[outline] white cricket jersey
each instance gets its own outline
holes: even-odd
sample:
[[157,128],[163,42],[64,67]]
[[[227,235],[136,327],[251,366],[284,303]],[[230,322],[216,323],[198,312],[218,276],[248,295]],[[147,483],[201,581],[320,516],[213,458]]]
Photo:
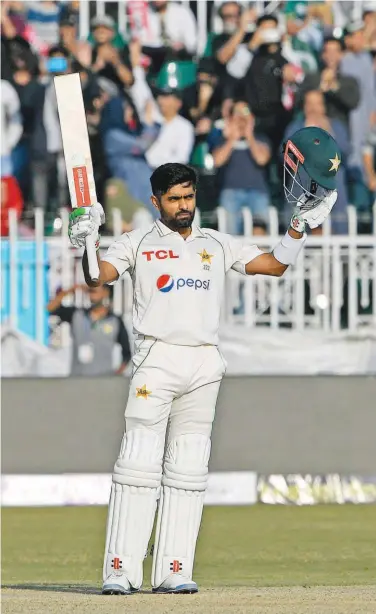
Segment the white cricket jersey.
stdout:
[[263,253],[257,246],[243,244],[231,236],[209,229],[202,229],[193,224],[191,235],[186,240],[177,232],[171,230],[158,219],[148,230],[137,230],[124,234],[108,248],[103,260],[112,264],[121,276],[128,270],[133,280],[133,325],[135,333],[155,338],[171,344],[194,346],[206,344],[217,345],[220,314],[224,291],[225,275],[231,268],[245,275],[245,265]]

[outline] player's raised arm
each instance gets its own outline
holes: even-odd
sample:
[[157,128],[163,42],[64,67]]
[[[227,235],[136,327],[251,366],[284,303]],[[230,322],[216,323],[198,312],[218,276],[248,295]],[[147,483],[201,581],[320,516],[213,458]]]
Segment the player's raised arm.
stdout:
[[329,215],[337,199],[336,182],[335,178],[341,161],[339,155],[337,144],[330,134],[317,127],[309,127],[299,131],[286,143],[284,151],[284,189],[286,199],[294,208],[289,228],[284,236],[271,253],[259,254],[245,265],[245,272],[250,275],[259,274],[275,276],[281,276],[290,264],[294,264],[306,240],[305,228],[307,224],[312,230],[321,225]]
[[89,267],[86,249],[83,255],[82,263],[85,280],[88,286],[94,287],[114,282],[131,266],[126,243],[123,241],[116,241],[110,247],[104,260],[101,260],[99,256],[99,242],[100,238],[99,231],[100,226],[105,222],[105,215],[102,206],[98,203],[90,207],[81,207],[76,209],[71,213],[69,221],[69,237],[73,246],[78,248],[85,247],[85,243],[88,236],[91,236],[97,248],[97,256],[100,274],[98,281],[93,281],[89,273]]

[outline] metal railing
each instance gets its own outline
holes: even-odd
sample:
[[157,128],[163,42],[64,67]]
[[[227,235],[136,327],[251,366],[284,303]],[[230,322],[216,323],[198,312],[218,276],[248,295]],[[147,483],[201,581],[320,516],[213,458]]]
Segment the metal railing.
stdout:
[[[376,206],[374,206],[374,234],[362,235],[356,234],[357,222],[356,210],[352,207],[348,207],[349,234],[345,236],[331,235],[329,222],[325,225],[322,236],[309,236],[306,245],[295,266],[290,268],[282,278],[271,278],[266,276],[244,277],[232,271],[227,275],[225,296],[222,312],[222,323],[242,325],[248,327],[267,326],[273,329],[285,327],[301,331],[306,329],[336,332],[344,329],[354,332],[366,327],[376,327]],[[81,252],[72,248],[67,236],[68,212],[62,210],[62,230],[60,236],[44,237],[44,217],[41,209],[35,209],[35,262],[27,264],[20,261],[19,248],[23,240],[18,235],[18,224],[14,210],[9,215],[9,262],[1,266],[9,266],[8,276],[2,274],[1,305],[9,304],[9,322],[14,329],[19,328],[18,315],[20,308],[29,305],[35,317],[35,338],[43,343],[46,314],[46,298],[54,296],[59,288],[67,289],[84,282],[81,265]],[[277,212],[270,208],[270,236],[252,236],[252,218],[248,210],[243,211],[245,234],[250,242],[269,251],[279,241]],[[130,319],[132,308],[132,286],[130,276],[126,274],[114,287],[114,311]],[[103,236],[101,241],[102,253],[121,233],[121,215],[115,210],[113,220],[114,236]],[[217,211],[218,230],[226,231],[226,212],[219,207]],[[87,298],[79,289],[74,296],[66,300],[81,307]],[[65,328],[59,343],[66,345],[69,341],[69,332]],[[28,270],[27,283],[23,281],[24,269]],[[45,251],[46,244],[48,251],[48,262],[46,266]],[[30,297],[30,283],[34,290]],[[244,236],[237,239],[244,241]]]

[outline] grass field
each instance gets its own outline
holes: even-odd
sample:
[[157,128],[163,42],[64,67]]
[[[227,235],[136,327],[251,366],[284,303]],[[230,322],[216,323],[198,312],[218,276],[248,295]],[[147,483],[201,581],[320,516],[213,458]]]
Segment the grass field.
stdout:
[[101,597],[100,590],[106,508],[74,508],[4,509],[2,515],[2,611],[9,614],[32,612],[48,613],[67,612],[94,614],[101,612],[108,614],[120,612],[143,613],[245,613],[302,614],[314,612],[318,614],[360,614],[376,613],[376,506],[319,506],[306,508],[255,506],[251,507],[206,508],[197,553],[195,577],[202,591],[196,596],[151,596],[149,583],[151,558],[146,559],[144,593],[128,597]]

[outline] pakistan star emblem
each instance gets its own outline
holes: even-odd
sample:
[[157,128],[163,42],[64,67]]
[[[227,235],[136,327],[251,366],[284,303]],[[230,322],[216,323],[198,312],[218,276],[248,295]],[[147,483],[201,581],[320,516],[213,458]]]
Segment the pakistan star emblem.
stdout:
[[340,164],[341,162],[340,157],[339,159],[337,152],[334,159],[329,159],[332,165],[329,171],[333,171],[337,172]]
[[215,255],[208,254],[204,248],[201,252],[197,254],[201,257],[201,263],[206,264],[211,264],[211,260],[214,256]]
[[146,384],[141,387],[136,388],[136,398],[143,398],[147,400],[149,395],[151,394],[151,391],[147,390]]

